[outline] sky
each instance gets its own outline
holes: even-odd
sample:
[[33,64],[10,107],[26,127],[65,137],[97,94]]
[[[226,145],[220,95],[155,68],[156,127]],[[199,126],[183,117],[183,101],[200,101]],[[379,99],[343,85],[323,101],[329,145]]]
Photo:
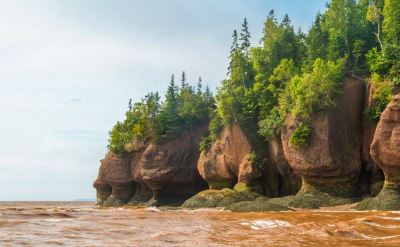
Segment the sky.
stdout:
[[294,26],[303,30],[308,30],[317,12],[326,9],[324,0],[116,0],[0,0],[0,200],[67,200],[95,198],[95,191],[92,186],[98,172],[99,162],[107,151],[108,132],[116,121],[123,119],[129,98],[138,102],[147,92],[158,91],[164,95],[172,73],[179,77],[182,70],[186,71],[189,81],[196,82],[199,75],[214,91],[226,74],[233,29],[239,29],[244,18],[248,18],[253,45],[258,45],[262,32],[263,23],[269,11],[273,8],[279,19],[288,14]]

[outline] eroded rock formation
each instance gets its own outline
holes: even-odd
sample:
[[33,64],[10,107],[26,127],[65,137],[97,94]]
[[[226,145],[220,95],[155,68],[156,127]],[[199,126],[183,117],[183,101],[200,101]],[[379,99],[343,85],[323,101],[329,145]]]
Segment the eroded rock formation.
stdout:
[[[252,187],[259,192],[271,195],[279,195],[278,175],[276,170],[272,165],[268,164],[264,160],[257,164],[254,159],[256,152],[250,141],[240,126],[236,124],[229,127],[225,127],[217,140],[213,144],[209,150],[201,153],[197,166],[201,176],[209,185],[210,189],[214,189],[233,188],[234,184],[241,183]],[[263,177],[267,177],[262,184],[261,183]],[[258,157],[260,160],[265,157]]]
[[[357,184],[361,166],[361,154],[360,152],[362,143],[361,134],[361,118],[363,110],[363,81],[348,77],[344,81],[343,88],[343,92],[338,99],[336,106],[329,110],[314,117],[310,122],[312,129],[312,133],[306,146],[296,147],[290,145],[289,141],[293,131],[298,125],[297,120],[290,116],[287,118],[286,125],[283,129],[282,134],[282,140],[285,157],[296,174],[302,177],[302,186],[298,195],[311,194],[316,196],[321,192],[334,197],[349,197],[353,195],[357,192]],[[326,199],[321,198],[321,205],[325,205]],[[301,203],[293,206],[302,207]]]
[[365,87],[364,82],[355,78],[347,77],[344,82],[342,92],[331,109],[312,118],[310,122],[313,131],[306,146],[292,146],[289,141],[293,131],[299,124],[293,117],[288,116],[280,138],[272,139],[256,147],[242,128],[236,124],[224,128],[208,151],[198,152],[200,138],[208,133],[207,123],[190,130],[186,130],[178,137],[158,143],[145,143],[131,152],[118,155],[110,152],[102,161],[94,186],[97,190],[98,205],[107,206],[138,205],[178,205],[185,200],[184,207],[224,207],[233,211],[254,211],[287,210],[298,207],[307,208],[314,208],[355,202],[353,195],[367,194],[372,191],[381,189],[376,185],[382,180],[381,169],[385,176],[384,187],[377,197],[368,199],[358,204],[357,209],[400,210],[400,95],[395,96],[382,115],[378,126],[365,117],[365,109],[375,103],[370,96],[374,89],[369,86]]
[[372,142],[370,152],[371,156],[378,166],[382,169],[385,176],[385,180],[383,188],[379,194],[374,198],[369,198],[357,205],[358,209],[396,210],[400,210],[400,95],[396,95],[389,104],[382,114],[376,129],[373,141]]
[[118,155],[110,152],[101,162],[99,173],[94,185],[97,191],[98,204],[104,206],[141,205],[155,205],[175,203],[181,202],[205,188],[206,184],[199,175],[196,165],[199,156],[198,145],[201,137],[207,133],[207,123],[191,131],[185,131],[180,137],[167,141],[162,142],[161,144],[149,143],[144,145],[132,152]]
[[280,176],[279,183],[279,195],[283,196],[297,193],[301,186],[301,182],[300,177],[296,174],[287,161],[284,154],[282,143],[281,139],[277,137],[273,139],[268,140],[267,146],[269,158],[272,163],[276,168]]
[[99,174],[97,178],[94,183],[94,186],[97,190],[97,204],[107,206],[122,205],[128,202],[128,201],[135,191],[135,184],[131,175],[130,161],[133,154],[127,155],[119,155],[112,153],[108,153],[105,158],[101,160],[101,165],[99,170]]
[[205,188],[206,184],[200,176],[196,166],[199,158],[199,146],[200,138],[206,134],[208,129],[206,124],[192,130],[185,131],[180,137],[158,144],[151,143],[144,152],[139,163],[141,168],[140,176],[143,180],[151,189],[153,193],[153,197],[149,205],[157,205],[165,203],[178,202],[184,200]]

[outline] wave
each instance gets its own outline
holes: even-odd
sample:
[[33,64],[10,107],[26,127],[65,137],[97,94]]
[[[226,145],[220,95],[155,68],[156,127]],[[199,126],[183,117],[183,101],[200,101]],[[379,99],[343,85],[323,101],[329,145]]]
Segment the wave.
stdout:
[[239,223],[244,226],[249,226],[251,229],[256,230],[266,229],[270,228],[283,227],[289,227],[294,226],[288,222],[280,220],[256,220],[254,221],[249,222],[245,222]]

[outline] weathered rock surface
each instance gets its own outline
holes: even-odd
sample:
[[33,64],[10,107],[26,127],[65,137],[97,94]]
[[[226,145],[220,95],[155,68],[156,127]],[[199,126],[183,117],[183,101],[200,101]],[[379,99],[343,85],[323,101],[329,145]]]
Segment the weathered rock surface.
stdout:
[[[367,199],[357,205],[356,209],[400,210],[400,95],[395,96],[382,115],[377,126],[365,118],[364,109],[374,103],[370,96],[373,88],[367,86],[367,94],[363,82],[357,79],[346,77],[343,86],[343,92],[338,98],[335,106],[329,110],[314,117],[309,123],[313,130],[306,146],[296,147],[290,145],[289,140],[293,131],[299,124],[293,117],[288,116],[280,138],[270,140],[266,143],[248,139],[248,134],[237,124],[224,128],[209,150],[200,154],[198,147],[201,137],[207,134],[208,130],[206,123],[191,130],[184,131],[179,137],[158,143],[144,143],[124,154],[109,153],[101,162],[99,173],[94,185],[97,190],[98,205],[105,206],[142,205],[178,205],[185,200],[183,207],[191,208],[206,207],[223,207],[232,211],[271,211],[292,210],[296,208],[315,208],[356,202],[359,198],[353,196],[381,191],[377,197]],[[380,191],[382,180],[382,169],[385,176],[384,188]]]
[[288,195],[294,194],[298,192],[301,186],[301,180],[299,176],[295,173],[287,161],[285,157],[283,149],[282,142],[280,138],[276,138],[268,140],[267,147],[270,160],[277,170],[280,176],[279,183],[279,195],[283,196]]
[[160,144],[150,143],[143,145],[131,152],[118,155],[110,152],[101,162],[99,173],[94,185],[97,190],[98,205],[107,206],[121,206],[126,205],[130,206],[141,205],[158,205],[174,203],[180,203],[189,197],[206,188],[206,184],[197,171],[197,162],[199,155],[198,146],[201,137],[207,133],[207,125],[205,124],[191,131],[186,131],[182,133],[180,137],[164,142]]
[[367,199],[357,205],[358,209],[396,210],[400,210],[400,95],[396,95],[389,104],[382,114],[376,129],[373,141],[371,145],[370,154],[378,166],[382,169],[385,176],[385,182],[382,191],[374,198]]
[[99,205],[110,206],[117,206],[125,204],[131,197],[135,190],[135,184],[131,175],[131,171],[130,162],[132,154],[126,155],[118,155],[110,152],[106,156],[101,162],[98,176],[93,185],[97,190],[97,202]]
[[[363,109],[363,81],[349,77],[344,80],[343,88],[343,92],[337,100],[336,106],[324,113],[318,115],[311,120],[310,124],[313,130],[307,146],[298,147],[294,147],[289,144],[289,140],[298,123],[292,116],[287,117],[286,126],[282,132],[283,151],[288,162],[296,174],[302,177],[302,187],[297,196],[303,196],[306,194],[321,196],[320,192],[335,197],[349,197],[356,193],[358,176],[360,172],[361,162],[361,120]],[[296,203],[291,206],[298,207],[308,206],[301,203]],[[327,200],[321,197],[321,207]]]
[[275,168],[264,160],[259,164],[255,164],[253,155],[255,150],[241,127],[237,123],[229,127],[225,127],[217,140],[213,144],[209,150],[201,153],[197,166],[200,174],[209,185],[210,189],[215,189],[232,188],[236,183],[241,183],[254,187],[256,191],[272,195],[279,195],[278,175]]
[[206,134],[208,130],[207,124],[205,124],[191,131],[189,130],[182,133],[180,137],[158,144],[153,143],[148,146],[144,152],[139,163],[141,168],[139,176],[144,182],[153,192],[153,199],[146,205],[154,205],[165,204],[182,201],[200,191],[206,187],[206,183],[201,178],[197,169],[197,163],[200,154],[198,145],[202,136]]
[[[362,122],[362,166],[360,178],[360,193],[367,194],[376,195],[381,189],[382,182],[384,179],[383,173],[372,158],[370,154],[370,148],[374,135],[377,124],[377,122],[371,120],[366,112],[364,112]],[[371,83],[367,83],[365,90],[365,96],[364,105],[365,109],[369,109],[373,107],[376,103],[372,96],[375,92],[375,86]]]

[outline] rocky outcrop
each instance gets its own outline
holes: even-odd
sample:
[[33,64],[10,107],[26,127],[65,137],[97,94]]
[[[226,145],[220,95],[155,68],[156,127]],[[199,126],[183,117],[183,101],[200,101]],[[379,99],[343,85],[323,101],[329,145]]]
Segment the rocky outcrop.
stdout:
[[[191,130],[184,131],[177,137],[157,143],[143,143],[130,151],[122,154],[109,153],[101,162],[99,173],[94,185],[97,191],[98,204],[104,206],[141,205],[179,205],[184,201],[183,207],[191,208],[208,207],[223,207],[232,211],[272,211],[291,210],[295,208],[315,208],[356,202],[360,195],[364,195],[376,190],[380,192],[378,196],[366,199],[357,205],[356,209],[400,210],[400,95],[395,96],[382,115],[377,125],[366,118],[365,109],[374,104],[371,95],[374,89],[370,86],[365,87],[364,82],[355,78],[347,77],[344,82],[342,91],[333,107],[314,116],[308,123],[312,128],[311,135],[304,146],[292,146],[289,141],[294,130],[299,126],[299,122],[292,116],[288,116],[279,138],[264,141],[256,140],[240,126],[236,124],[224,128],[209,150],[199,153],[200,138],[208,133],[207,122]],[[385,176],[384,188],[380,191],[380,183],[383,177],[382,170]]]
[[[348,77],[344,81],[343,88],[343,92],[337,100],[336,106],[329,110],[314,117],[310,122],[312,129],[312,133],[307,146],[295,147],[290,145],[289,140],[294,129],[298,126],[298,122],[291,116],[287,117],[286,126],[282,132],[282,140],[284,153],[288,162],[296,174],[302,177],[302,186],[300,191],[298,197],[308,194],[314,195],[316,197],[323,193],[333,197],[350,197],[357,192],[357,182],[360,171],[361,163],[361,117],[363,110],[363,81]],[[325,197],[321,197],[320,206],[323,206],[327,201]],[[292,206],[302,207],[301,199]],[[314,206],[318,206],[318,202],[316,202]]]
[[279,156],[279,147],[275,147],[271,146],[271,151],[274,155],[274,159],[275,163],[268,157],[266,145],[263,144],[264,152],[260,151],[260,147],[251,142],[249,138],[241,127],[237,124],[232,125],[224,128],[209,150],[201,153],[197,166],[201,176],[209,185],[210,189],[199,193],[186,201],[182,206],[188,208],[211,207],[229,207],[245,201],[252,202],[252,205],[240,204],[232,210],[240,210],[245,211],[250,208],[256,208],[253,204],[259,204],[255,200],[259,197],[266,198],[263,196],[279,196],[281,184],[290,184],[288,190],[294,189],[290,181],[283,181],[278,171],[278,165],[281,165],[282,174],[289,175],[283,179],[288,179],[292,175],[290,167],[285,167],[285,165]]
[[216,189],[231,188],[238,183],[242,183],[254,188],[258,192],[270,195],[279,195],[278,175],[276,169],[266,161],[266,157],[257,153],[250,141],[241,127],[237,123],[231,126],[225,127],[218,138],[213,144],[209,150],[201,153],[197,166],[199,172],[202,177],[209,185],[210,189]]
[[177,138],[159,143],[149,143],[142,145],[129,153],[124,153],[118,155],[110,152],[101,162],[98,176],[93,185],[97,191],[97,204],[102,206],[145,205],[150,205],[173,204],[180,203],[189,197],[206,188],[206,184],[200,176],[197,170],[197,161],[199,157],[198,145],[201,137],[207,133],[207,123],[191,131],[189,130],[184,132]]
[[400,210],[400,131],[400,95],[396,95],[389,104],[382,114],[376,129],[370,152],[371,156],[378,166],[382,169],[385,176],[385,180],[383,188],[379,194],[374,198],[369,198],[357,205],[358,209],[396,210]]
[[193,130],[187,130],[178,137],[160,144],[153,143],[148,146],[144,152],[139,162],[141,167],[140,176],[146,185],[151,189],[153,196],[151,201],[146,205],[154,205],[174,203],[179,202],[184,200],[205,188],[206,184],[200,176],[196,166],[199,158],[199,144],[201,137],[207,133],[208,129],[207,124],[203,125]]
[[109,152],[105,158],[101,160],[101,165],[99,171],[98,177],[93,184],[97,191],[97,204],[107,206],[114,206],[123,205],[128,202],[128,201],[133,194],[135,190],[135,184],[132,178],[131,173],[130,161],[133,154],[125,155],[119,155]]

